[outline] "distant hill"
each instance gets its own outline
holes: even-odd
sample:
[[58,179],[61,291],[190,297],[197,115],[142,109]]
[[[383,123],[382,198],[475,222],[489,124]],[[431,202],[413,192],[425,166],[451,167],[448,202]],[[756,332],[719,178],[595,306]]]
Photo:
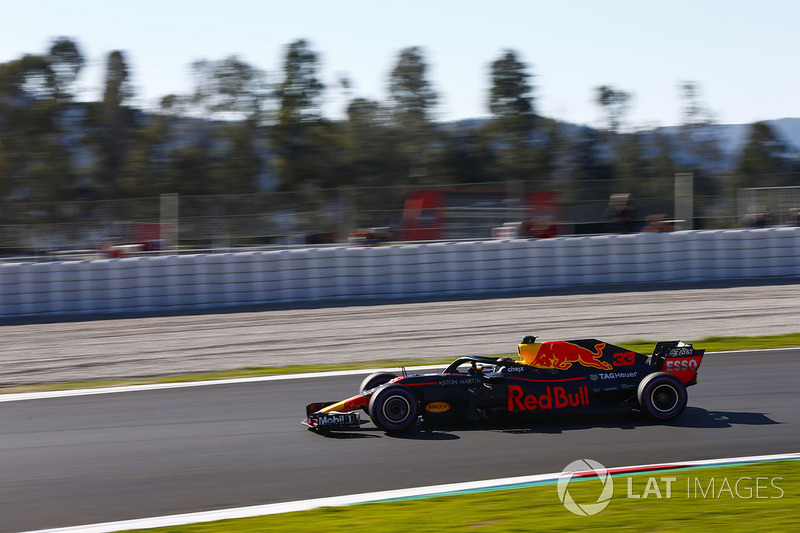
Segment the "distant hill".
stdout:
[[[721,140],[723,150],[729,161],[725,166],[729,168],[735,164],[734,160],[746,142],[751,124],[720,124],[713,127]],[[800,118],[782,118],[764,121],[773,128],[782,140],[800,154]],[[458,128],[469,129],[477,127],[485,123],[488,119],[483,118],[479,119],[467,119],[452,123]],[[678,134],[680,127],[676,126],[658,127],[658,131],[673,135]],[[568,123],[559,123],[569,132],[576,132],[586,127]]]
[[[730,124],[718,126],[721,136],[724,140],[723,144],[723,148],[727,154],[738,154],[746,142],[751,124]],[[786,144],[792,146],[796,150],[800,150],[800,118],[785,118],[781,119],[764,121],[773,129]]]
[[[719,170],[728,170],[734,167],[738,156],[747,140],[752,124],[721,124],[713,127],[721,142],[721,147],[725,156],[722,166]],[[784,118],[764,121],[772,128],[783,142],[796,152],[800,154],[800,118]],[[678,135],[681,127],[675,126],[659,128],[659,131],[672,135]]]

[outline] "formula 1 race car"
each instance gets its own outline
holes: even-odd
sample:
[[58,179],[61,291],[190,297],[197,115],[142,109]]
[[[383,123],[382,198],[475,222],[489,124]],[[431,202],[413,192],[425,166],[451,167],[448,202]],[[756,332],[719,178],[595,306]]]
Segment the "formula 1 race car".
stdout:
[[378,428],[390,433],[406,431],[420,418],[431,424],[505,419],[553,414],[585,413],[628,406],[642,411],[657,421],[670,421],[679,416],[687,405],[687,387],[697,383],[697,371],[705,351],[679,341],[659,342],[650,356],[594,339],[546,342],[536,342],[536,337],[526,336],[518,347],[519,360],[503,357],[464,356],[455,360],[440,373],[402,376],[386,372],[375,373],[364,379],[356,396],[337,402],[313,403],[307,406],[304,424],[311,429],[321,431],[353,428],[363,424],[358,410],[364,409]]

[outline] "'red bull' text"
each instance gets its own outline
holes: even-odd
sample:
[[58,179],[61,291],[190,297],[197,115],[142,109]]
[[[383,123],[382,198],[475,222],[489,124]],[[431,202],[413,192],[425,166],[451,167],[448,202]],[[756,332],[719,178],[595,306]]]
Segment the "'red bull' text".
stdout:
[[543,394],[539,395],[531,394],[525,395],[523,390],[520,386],[510,385],[508,388],[508,411],[532,411],[537,410],[560,409],[571,407],[577,407],[589,405],[589,399],[588,388],[584,386],[579,387],[577,392],[572,393],[568,393],[564,387],[558,386],[552,387],[548,386]]

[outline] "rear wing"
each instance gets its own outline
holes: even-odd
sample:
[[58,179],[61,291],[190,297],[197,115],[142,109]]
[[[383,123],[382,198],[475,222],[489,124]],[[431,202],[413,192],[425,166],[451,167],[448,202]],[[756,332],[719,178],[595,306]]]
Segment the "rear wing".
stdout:
[[657,343],[652,356],[650,356],[649,362],[652,366],[656,366],[660,371],[672,374],[679,378],[684,384],[689,385],[696,383],[697,379],[696,375],[705,351],[704,349],[696,349],[690,344],[679,341],[667,341]]

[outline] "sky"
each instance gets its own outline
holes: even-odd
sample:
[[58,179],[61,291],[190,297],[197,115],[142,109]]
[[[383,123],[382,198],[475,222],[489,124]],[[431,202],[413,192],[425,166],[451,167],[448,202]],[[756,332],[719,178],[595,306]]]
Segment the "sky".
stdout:
[[[540,115],[575,123],[600,126],[603,116],[593,97],[598,86],[607,85],[632,94],[627,128],[676,125],[681,122],[680,82],[692,81],[699,85],[701,100],[721,124],[750,122],[800,116],[800,0],[411,0],[392,2],[357,0],[215,0],[38,0],[34,1],[0,0],[0,63],[16,59],[27,53],[45,53],[56,36],[73,37],[89,62],[80,79],[83,100],[101,98],[105,57],[111,50],[123,50],[132,72],[138,107],[153,107],[164,95],[192,93],[191,62],[201,59],[218,60],[234,55],[267,73],[271,82],[279,81],[287,44],[305,38],[321,58],[320,78],[326,85],[324,114],[332,119],[341,118],[349,98],[364,97],[385,102],[388,96],[388,77],[402,49],[419,45],[429,66],[429,79],[439,95],[435,118],[446,121],[489,116],[490,64],[508,50],[514,51],[533,77],[535,108]],[[336,85],[343,76],[353,83],[348,93]]]

